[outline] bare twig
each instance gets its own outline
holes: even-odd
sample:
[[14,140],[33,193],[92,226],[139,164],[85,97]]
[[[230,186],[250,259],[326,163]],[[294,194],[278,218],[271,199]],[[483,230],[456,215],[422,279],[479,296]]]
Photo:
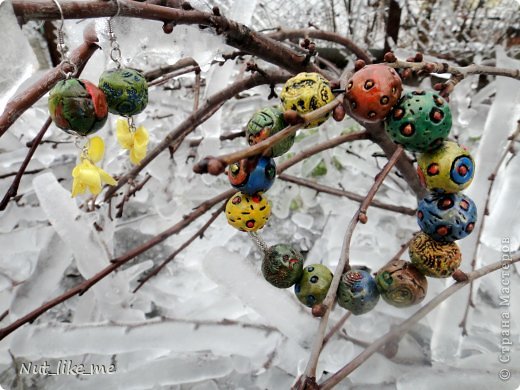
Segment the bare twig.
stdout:
[[137,185],[133,186],[133,189],[130,185],[127,192],[123,198],[120,203],[115,206],[118,211],[116,218],[121,218],[123,214],[124,204],[129,200],[131,196],[134,196],[137,192],[141,190],[151,178],[151,174],[146,174],[145,178]]
[[0,340],[4,338],[24,324],[33,321],[48,310],[78,294],[81,295],[98,282],[124,264],[175,234],[176,234],[206,212],[215,205],[219,203],[233,195],[235,189],[230,189],[204,202],[188,215],[176,224],[139,246],[133,249],[121,256],[112,260],[110,265],[109,265],[90,278],[70,289],[64,293],[40,306],[24,316],[21,317],[9,325],[0,330]]
[[[356,202],[362,202],[365,198],[365,197],[350,191],[343,190],[324,185],[305,179],[285,174],[280,174],[278,178],[292,183],[314,189],[317,191],[337,196],[345,197]],[[390,211],[412,216],[416,214],[416,210],[407,207],[388,204],[374,199],[372,202],[372,206]]]
[[149,87],[155,86],[159,86],[164,84],[170,80],[174,78],[188,73],[195,72],[197,73],[195,74],[200,74],[200,70],[199,66],[190,66],[192,67],[188,67],[169,73],[167,73],[156,79],[148,84]]
[[[309,113],[301,115],[302,123],[291,125],[262,141],[243,150],[236,152],[216,157],[206,157],[194,166],[194,171],[197,173],[204,173],[208,172],[207,167],[214,161],[223,168],[226,166],[242,159],[253,156],[262,154],[276,143],[288,136],[293,134],[304,125],[323,116],[331,111],[341,103],[342,94],[331,102]],[[223,172],[223,169],[216,171],[209,171],[209,173],[215,174],[219,174]]]
[[173,130],[168,134],[164,138],[155,148],[148,152],[145,158],[135,167],[131,171],[119,178],[117,185],[109,188],[104,197],[104,201],[108,201],[115,193],[131,179],[135,178],[141,171],[163,151],[175,143],[178,147],[183,139],[198,126],[208,118],[208,114],[212,113],[222,105],[226,101],[242,91],[259,85],[282,82],[286,81],[291,75],[284,72],[269,72],[269,79],[259,74],[255,74],[244,79],[238,81],[207,99],[206,103],[182,122]]
[[449,63],[431,62],[424,62],[426,61],[416,62],[398,60],[386,64],[392,68],[409,69],[416,72],[431,73],[450,73],[453,77],[441,87],[441,95],[446,96],[453,91],[454,86],[466,77],[470,75],[479,74],[508,77],[515,79],[520,80],[520,69],[512,69],[473,64],[463,67],[458,67],[447,64]]
[[197,238],[203,238],[204,233],[223,211],[225,207],[225,202],[220,208],[215,211],[204,225],[193,235],[187,240],[177,249],[170,255],[158,266],[147,275],[147,276],[140,280],[138,285],[133,291],[134,294],[136,292],[153,277],[155,276],[181,252],[186,248]]
[[[119,5],[112,1],[81,0],[83,1],[69,1],[61,3],[64,19],[82,19],[89,18],[110,17],[118,12],[118,16],[154,20],[164,23],[170,21],[178,25],[194,25],[210,27],[217,34],[223,35],[227,44],[240,50],[256,56],[292,72],[300,72],[304,71],[324,73],[321,69],[312,63],[304,64],[304,56],[300,55],[281,43],[261,33],[255,32],[243,25],[221,15],[192,9],[186,10],[127,0],[118,0]],[[24,22],[30,20],[60,20],[60,13],[58,8],[52,0],[12,0],[13,8],[17,17]]]
[[348,319],[352,314],[352,312],[348,311],[337,321],[337,322],[329,331],[323,340],[322,349],[327,343],[334,335],[334,334],[340,330]]
[[490,264],[467,274],[469,280],[462,282],[457,282],[447,288],[421,308],[413,315],[399,325],[393,328],[387,333],[379,338],[350,362],[320,385],[320,390],[326,390],[331,389],[368,359],[372,355],[392,340],[399,339],[414,326],[418,322],[445,300],[472,281],[484,276],[501,268],[520,261],[520,255],[517,254],[509,260],[504,260]]
[[290,167],[303,160],[322,151],[333,148],[347,142],[358,140],[362,140],[369,139],[369,134],[365,131],[344,134],[324,142],[316,145],[299,153],[288,160],[278,165],[277,168],[278,173],[284,171]]
[[305,378],[315,378],[317,365],[327,325],[329,315],[333,305],[340,280],[344,270],[348,268],[351,239],[355,228],[358,222],[366,223],[367,219],[366,212],[382,182],[394,166],[404,150],[402,146],[398,146],[397,150],[385,166],[381,172],[377,175],[374,183],[358,210],[354,215],[347,229],[342,247],[341,256],[335,271],[334,276],[325,299],[322,304],[325,308],[325,312],[322,318],[312,346],[311,353],[305,372]]
[[270,38],[279,40],[299,38],[305,37],[333,42],[340,44],[356,55],[360,59],[364,60],[368,64],[373,63],[369,53],[357,45],[351,40],[341,34],[315,29],[309,28],[307,29],[297,29],[291,30],[281,29],[275,32],[267,34]]
[[49,116],[41,129],[33,141],[31,147],[17,173],[11,185],[5,194],[4,197],[0,203],[0,211],[6,208],[10,200],[16,196],[22,177],[34,154],[42,139],[49,127],[52,122],[51,118]]

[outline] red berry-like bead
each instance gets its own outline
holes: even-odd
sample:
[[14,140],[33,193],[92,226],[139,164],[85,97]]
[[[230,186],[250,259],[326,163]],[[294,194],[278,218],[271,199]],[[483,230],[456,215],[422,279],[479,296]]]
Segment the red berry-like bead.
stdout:
[[346,101],[350,107],[351,114],[354,118],[361,121],[374,123],[383,120],[397,102],[401,95],[402,89],[401,79],[395,70],[383,64],[366,65],[354,74],[347,82]]

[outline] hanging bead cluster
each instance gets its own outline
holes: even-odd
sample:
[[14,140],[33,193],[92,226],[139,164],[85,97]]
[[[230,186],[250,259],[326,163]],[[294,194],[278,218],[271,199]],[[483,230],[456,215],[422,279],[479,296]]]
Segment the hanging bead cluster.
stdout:
[[[138,164],[145,156],[149,137],[147,131],[143,126],[135,127],[132,116],[138,114],[144,110],[148,102],[148,83],[142,74],[136,70],[122,67],[121,62],[121,54],[109,19],[108,23],[109,37],[112,49],[110,55],[111,59],[116,63],[117,68],[105,71],[101,76],[97,86],[88,81],[72,77],[72,73],[65,74],[66,79],[58,82],[49,93],[48,105],[50,116],[57,127],[76,136],[78,140],[93,134],[102,128],[106,123],[109,112],[126,118],[126,120],[118,120],[116,126],[116,136],[121,147],[130,151],[130,161],[134,164]],[[86,139],[85,146],[81,147],[80,161],[71,174],[74,178],[72,196],[84,193],[87,189],[94,195],[100,194],[102,182],[113,186],[117,182],[107,173],[96,167],[95,163],[100,161],[102,156],[96,160],[88,156],[92,147],[104,150],[104,140],[98,136],[90,139]],[[70,64],[63,48],[63,32],[61,26],[58,33],[62,57],[62,64]]]
[[[453,141],[446,140],[451,129],[452,119],[450,108],[446,101],[436,93],[420,91],[402,93],[402,82],[396,71],[384,64],[363,66],[347,80],[344,105],[355,119],[369,123],[384,121],[386,131],[392,140],[409,151],[422,153],[418,156],[418,172],[421,183],[431,192],[418,202],[417,220],[422,230],[412,241],[409,250],[411,261],[392,260],[372,275],[360,266],[346,270],[341,277],[337,294],[338,304],[356,315],[367,313],[377,305],[381,296],[388,303],[396,307],[406,307],[420,303],[426,297],[428,286],[427,277],[449,277],[461,264],[460,250],[454,241],[463,238],[472,231],[476,222],[476,206],[470,198],[459,192],[471,183],[474,173],[474,162],[468,151]],[[269,247],[255,232],[265,226],[270,214],[270,207],[264,193],[273,185],[276,170],[274,158],[288,151],[294,141],[294,134],[280,141],[259,157],[248,158],[230,165],[228,175],[231,185],[239,190],[227,203],[226,214],[229,223],[240,230],[248,232],[264,254],[261,268],[264,278],[275,287],[287,288],[292,286],[299,301],[310,308],[324,301],[334,275],[328,268],[320,264],[303,265],[304,257],[289,244],[278,244]],[[256,112],[247,124],[246,136],[250,145],[263,141],[286,127],[282,110],[292,110],[302,114],[313,111],[334,99],[327,80],[318,74],[302,73],[285,82],[281,95],[283,108],[269,107]],[[318,126],[326,121],[327,115],[314,121],[307,127]]]

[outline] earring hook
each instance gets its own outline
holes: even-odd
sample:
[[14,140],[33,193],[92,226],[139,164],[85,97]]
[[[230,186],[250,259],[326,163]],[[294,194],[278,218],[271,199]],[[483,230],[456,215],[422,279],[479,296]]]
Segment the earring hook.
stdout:
[[118,44],[116,35],[113,30],[112,19],[120,14],[121,9],[120,5],[119,0],[114,0],[117,5],[117,10],[116,14],[107,19],[107,25],[110,43],[111,49],[110,56],[111,60],[117,64],[117,69],[121,68],[121,52],[119,44]]
[[[57,32],[58,37],[58,41],[57,45],[58,47],[58,51],[60,55],[61,63],[59,64],[61,67],[61,73],[68,79],[77,72],[77,68],[76,64],[72,63],[69,58],[67,52],[68,50],[65,44],[64,39],[65,34],[63,30],[64,24],[64,15],[63,10],[58,0],[53,0],[57,7],[60,13],[60,25]],[[68,64],[74,69],[70,72],[65,72],[62,66]]]

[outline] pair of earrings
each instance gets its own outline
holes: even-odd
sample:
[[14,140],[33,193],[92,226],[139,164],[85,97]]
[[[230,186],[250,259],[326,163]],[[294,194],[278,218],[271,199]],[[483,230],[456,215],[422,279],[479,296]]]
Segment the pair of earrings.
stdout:
[[[116,136],[121,147],[130,151],[130,161],[137,165],[145,157],[149,136],[147,131],[142,125],[136,128],[132,117],[142,112],[148,103],[148,84],[143,75],[134,69],[122,67],[120,49],[113,31],[110,17],[107,22],[111,49],[110,57],[116,64],[116,68],[103,72],[97,86],[86,80],[75,78],[71,72],[65,74],[65,79],[57,83],[49,94],[48,106],[51,117],[56,126],[68,133],[75,135],[78,141],[100,130],[106,123],[109,112],[126,118],[119,118],[116,123]],[[116,181],[107,173],[95,165],[103,158],[105,148],[103,139],[98,136],[88,139],[81,148],[78,165],[72,170],[73,181],[72,196],[85,193],[88,189],[94,196],[101,192],[102,184],[115,185]],[[63,13],[61,25],[58,31],[58,49],[62,58],[60,66],[71,63],[64,48]],[[61,8],[58,2],[54,0],[57,5],[61,13]]]

